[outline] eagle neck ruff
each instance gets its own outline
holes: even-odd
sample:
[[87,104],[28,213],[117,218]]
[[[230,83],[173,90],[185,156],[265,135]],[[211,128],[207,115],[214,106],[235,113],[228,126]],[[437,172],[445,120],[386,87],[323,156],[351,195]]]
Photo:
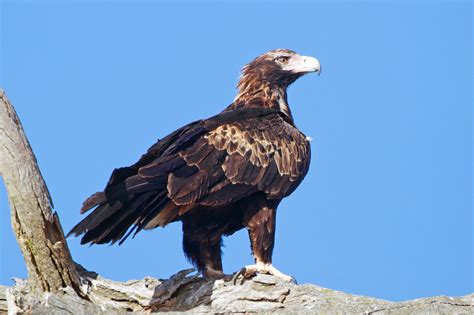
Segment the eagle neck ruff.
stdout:
[[249,85],[239,84],[239,91],[235,98],[233,103],[227,107],[225,111],[234,110],[240,108],[251,108],[260,107],[276,109],[283,113],[291,123],[293,123],[293,119],[291,111],[287,101],[287,94],[286,87],[283,88],[267,82],[262,82],[258,85]]

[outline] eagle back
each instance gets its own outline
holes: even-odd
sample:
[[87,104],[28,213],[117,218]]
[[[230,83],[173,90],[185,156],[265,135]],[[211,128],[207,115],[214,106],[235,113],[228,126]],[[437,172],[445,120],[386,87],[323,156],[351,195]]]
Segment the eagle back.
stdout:
[[283,119],[279,113],[272,113],[264,116],[233,121],[218,126],[204,135],[203,139],[180,153],[188,165],[193,165],[204,171],[209,168],[210,157],[218,155],[209,154],[207,158],[195,160],[196,152],[203,151],[204,146],[217,151],[222,159],[212,159],[213,163],[218,163],[231,184],[244,184],[265,192],[269,198],[282,198],[290,194],[300,183],[308,171],[310,160],[310,147],[305,135],[292,125]]

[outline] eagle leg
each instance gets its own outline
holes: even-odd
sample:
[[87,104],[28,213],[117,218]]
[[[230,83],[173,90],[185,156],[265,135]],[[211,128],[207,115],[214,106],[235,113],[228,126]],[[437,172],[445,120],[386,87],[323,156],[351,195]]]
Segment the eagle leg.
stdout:
[[256,195],[251,199],[248,200],[248,203],[243,205],[246,209],[244,217],[244,224],[248,229],[252,252],[255,259],[255,264],[246,266],[234,275],[233,279],[234,285],[240,276],[242,276],[241,285],[244,280],[252,277],[259,273],[273,275],[287,282],[296,283],[294,278],[281,272],[272,265],[272,256],[274,244],[276,217],[276,210],[280,200],[268,200],[264,194]]
[[286,282],[297,284],[296,280],[292,277],[283,273],[277,269],[271,264],[261,263],[263,262],[257,262],[256,264],[243,267],[242,269],[233,276],[232,280],[235,286],[240,276],[243,276],[239,284],[243,284],[245,280],[254,277],[257,273],[266,274],[270,274],[279,278]]
[[222,254],[221,250],[222,244],[222,240],[221,233],[217,233],[205,225],[193,225],[193,220],[183,220],[183,248],[185,255],[206,279],[221,279],[227,276],[223,273],[222,262]]

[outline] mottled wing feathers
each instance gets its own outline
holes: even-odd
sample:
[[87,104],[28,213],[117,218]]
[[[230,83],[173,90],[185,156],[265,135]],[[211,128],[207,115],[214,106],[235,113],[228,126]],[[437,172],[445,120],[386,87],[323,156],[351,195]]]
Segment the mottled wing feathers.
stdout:
[[[310,152],[309,145],[304,136],[277,111],[270,109],[252,108],[229,111],[202,121],[197,121],[177,130],[152,146],[134,165],[114,170],[105,190],[93,195],[84,202],[82,212],[95,207],[94,211],[71,230],[70,234],[85,234],[81,242],[102,243],[123,241],[133,232],[165,225],[176,220],[188,211],[201,206],[212,207],[223,207],[262,190],[269,199],[283,198],[292,192],[299,184],[307,172]],[[125,234],[131,226],[135,227]]]
[[253,186],[266,193],[269,198],[281,198],[286,196],[293,186],[298,184],[303,178],[308,168],[310,151],[309,145],[304,135],[277,114],[271,114],[263,118],[252,118],[222,125],[214,129],[204,136],[216,149],[225,151],[227,155],[222,167],[227,178],[234,184],[245,184]]
[[197,169],[188,175],[180,175],[173,171],[169,173],[167,186],[168,196],[176,205],[185,205],[193,203],[199,205],[224,206],[249,195],[259,190],[265,192],[269,199],[283,198],[289,194],[301,181],[306,173],[309,154],[309,146],[304,136],[278,114],[272,113],[267,116],[237,120],[231,123],[225,123],[206,133],[190,146],[178,152],[187,167]]

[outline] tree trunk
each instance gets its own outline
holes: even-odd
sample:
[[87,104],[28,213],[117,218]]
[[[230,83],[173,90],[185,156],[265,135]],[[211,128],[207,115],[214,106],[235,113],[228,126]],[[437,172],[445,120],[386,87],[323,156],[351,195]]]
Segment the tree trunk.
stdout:
[[0,89],[0,174],[3,178],[8,194],[11,211],[12,226],[26,263],[29,276],[29,283],[33,291],[40,292],[56,292],[62,288],[69,286],[80,294],[80,280],[71,257],[57,214],[52,212],[52,203],[50,195],[37,164],[36,160],[16,112],[5,95],[4,91]]

